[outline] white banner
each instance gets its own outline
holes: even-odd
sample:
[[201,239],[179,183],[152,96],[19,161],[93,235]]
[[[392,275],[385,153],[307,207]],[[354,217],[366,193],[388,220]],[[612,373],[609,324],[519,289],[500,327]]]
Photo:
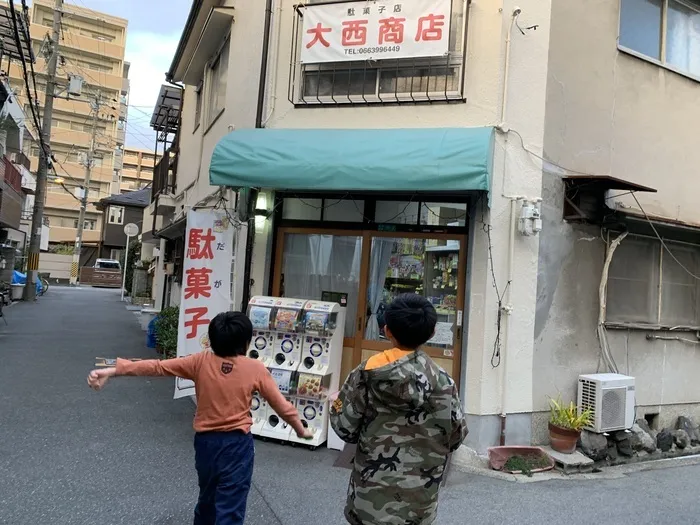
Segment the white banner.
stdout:
[[[182,290],[179,316],[177,357],[181,357],[209,349],[208,328],[209,322],[219,313],[230,310],[231,269],[233,253],[234,228],[224,212],[211,211],[188,211],[185,244]],[[174,399],[194,395],[194,382],[177,377]]]
[[306,64],[334,62],[446,56],[449,50],[449,44],[452,0],[370,0],[356,2],[314,5],[306,6],[303,11],[301,63]]

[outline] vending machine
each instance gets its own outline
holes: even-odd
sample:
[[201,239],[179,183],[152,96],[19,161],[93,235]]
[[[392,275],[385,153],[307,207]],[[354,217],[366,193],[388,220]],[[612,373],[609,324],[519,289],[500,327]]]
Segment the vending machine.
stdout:
[[275,304],[279,298],[256,296],[251,299],[249,303],[247,314],[253,326],[253,334],[251,342],[248,349],[247,356],[253,359],[261,360],[266,367],[271,366],[273,361],[273,352],[275,340],[275,334],[273,330],[273,324],[275,317]]
[[337,303],[314,301],[307,301],[303,313],[303,340],[301,361],[296,378],[296,405],[303,424],[315,433],[311,441],[299,439],[295,434],[291,434],[289,440],[293,442],[305,444],[316,447],[327,441],[329,426],[329,407],[328,396],[338,389],[343,347],[345,320],[345,310]]
[[[265,419],[258,435],[262,437],[283,441],[289,441],[294,434],[293,430],[275,411],[270,405],[265,402],[266,408]],[[293,371],[280,369],[270,369],[271,374],[277,385],[280,391],[290,403],[296,406],[296,401],[292,396],[296,389],[295,374]]]
[[274,340],[272,361],[269,368],[294,372],[299,368],[302,352],[302,314],[307,301],[301,299],[279,298],[275,301],[274,320]]
[[251,403],[251,410],[250,410],[253,423],[251,427],[251,433],[254,435],[260,435],[264,424],[267,420],[268,403],[258,392],[254,392]]

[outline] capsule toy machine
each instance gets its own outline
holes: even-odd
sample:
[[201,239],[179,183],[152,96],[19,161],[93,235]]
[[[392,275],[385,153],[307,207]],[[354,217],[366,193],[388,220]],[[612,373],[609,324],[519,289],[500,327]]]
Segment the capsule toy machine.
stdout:
[[295,372],[299,368],[302,352],[302,333],[303,328],[302,315],[307,301],[302,299],[284,298],[279,298],[275,301],[274,322],[274,340],[272,361],[268,368]]
[[275,333],[273,327],[275,316],[275,304],[279,298],[271,297],[257,296],[250,299],[248,307],[247,314],[253,326],[253,335],[247,352],[247,356],[253,359],[258,359],[267,367],[272,366],[275,337]]
[[316,301],[308,301],[304,309],[303,316],[303,342],[301,362],[296,379],[296,404],[303,425],[314,432],[314,437],[310,440],[302,440],[291,434],[290,441],[316,447],[327,441],[329,428],[329,395],[338,389],[342,357],[346,310],[337,303]]
[[267,420],[268,406],[267,402],[258,392],[254,392],[251,403],[250,413],[253,421],[250,432],[255,436],[261,436],[262,429]]
[[[275,411],[261,396],[260,398],[261,406],[265,405],[265,418],[258,434],[261,437],[281,441],[289,441],[292,435],[296,435],[293,430]],[[292,396],[296,388],[296,374],[292,371],[280,369],[270,369],[271,374],[276,383],[280,391],[289,402],[296,406],[296,400]]]

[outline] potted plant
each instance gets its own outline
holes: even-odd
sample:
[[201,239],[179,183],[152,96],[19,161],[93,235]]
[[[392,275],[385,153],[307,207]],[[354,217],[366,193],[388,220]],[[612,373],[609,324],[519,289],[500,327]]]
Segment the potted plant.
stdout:
[[590,410],[582,410],[572,402],[566,405],[562,402],[561,397],[554,399],[550,399],[550,412],[549,431],[551,448],[556,451],[567,454],[571,454],[576,450],[577,442],[583,428],[590,424],[592,414]]
[[164,357],[168,358],[175,357],[177,353],[178,327],[179,315],[179,308],[175,307],[169,307],[162,310],[155,319],[155,333],[158,351],[162,353]]

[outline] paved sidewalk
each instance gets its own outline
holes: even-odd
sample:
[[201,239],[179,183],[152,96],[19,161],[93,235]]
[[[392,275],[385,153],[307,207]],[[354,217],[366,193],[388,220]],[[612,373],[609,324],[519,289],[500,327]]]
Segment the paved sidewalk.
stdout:
[[[172,401],[173,381],[169,379],[120,378],[112,382],[103,393],[90,392],[84,378],[98,356],[150,357],[155,354],[145,348],[145,336],[132,312],[128,312],[114,290],[52,288],[37,304],[20,304],[8,310],[8,328],[0,322],[0,525],[189,525],[197,493],[193,459],[191,423],[194,407],[188,400]],[[641,472],[616,479],[556,481],[519,484],[453,472],[443,496],[437,525],[536,525],[576,522],[642,525],[679,522],[698,523],[696,500],[700,466]],[[343,525],[342,512],[349,470],[332,467],[337,454],[322,448],[316,451],[258,442],[253,491],[250,497],[247,525]]]

